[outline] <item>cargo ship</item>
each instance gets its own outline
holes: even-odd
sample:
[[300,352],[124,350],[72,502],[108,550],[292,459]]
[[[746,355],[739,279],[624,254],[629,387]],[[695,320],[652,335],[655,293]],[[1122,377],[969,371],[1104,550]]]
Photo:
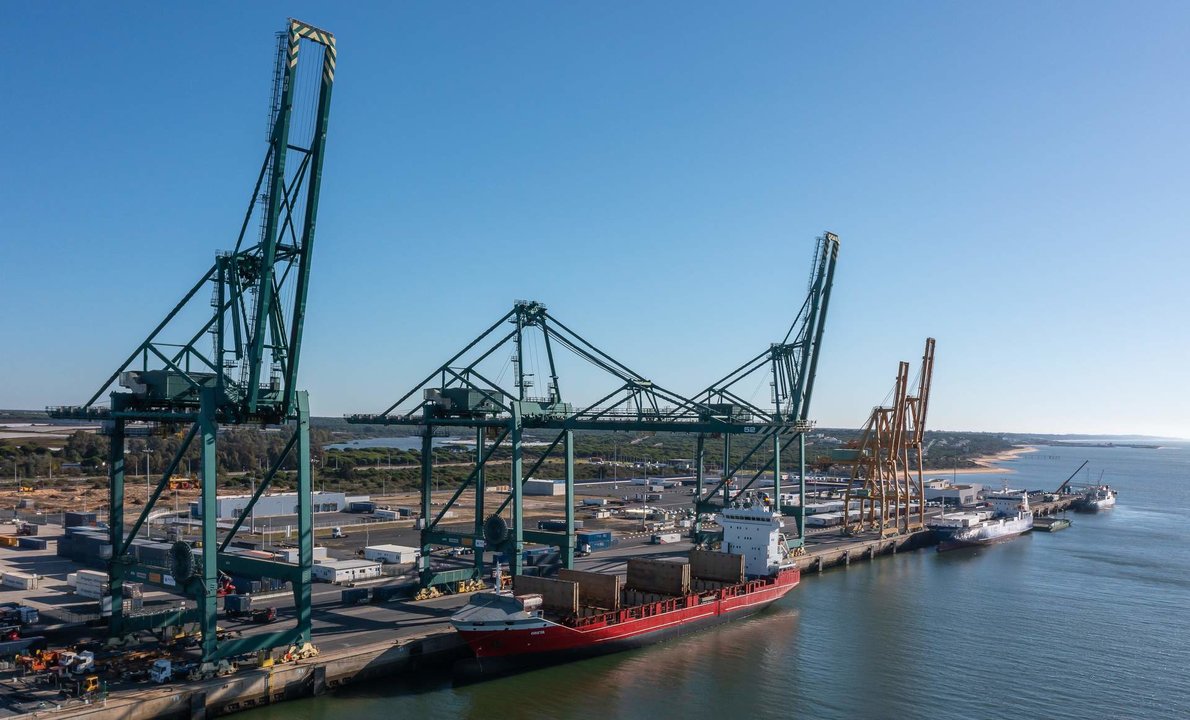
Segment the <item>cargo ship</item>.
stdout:
[[1033,529],[1033,514],[1030,508],[1027,490],[1006,490],[986,497],[991,509],[952,513],[944,513],[929,521],[927,526],[940,536],[939,552],[962,547],[986,545],[1009,540]]
[[715,517],[724,533],[720,551],[691,550],[686,561],[638,558],[628,559],[627,576],[561,569],[556,579],[521,575],[513,578],[513,590],[479,593],[450,620],[474,653],[474,658],[456,665],[456,677],[483,676],[635,648],[756,613],[786,595],[799,583],[800,575],[785,546],[780,516],[765,508],[731,508]]

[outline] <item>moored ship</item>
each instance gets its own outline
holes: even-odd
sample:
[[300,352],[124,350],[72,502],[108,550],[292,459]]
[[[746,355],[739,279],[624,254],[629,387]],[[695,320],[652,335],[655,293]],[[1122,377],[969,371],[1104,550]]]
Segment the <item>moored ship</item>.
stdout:
[[485,675],[541,664],[548,664],[637,647],[753,614],[784,596],[799,583],[800,575],[788,555],[781,537],[782,520],[771,511],[762,508],[725,509],[716,519],[725,532],[721,551],[692,550],[685,562],[638,558],[628,560],[626,580],[617,575],[562,569],[557,579],[523,576],[513,577],[513,591],[477,593],[450,621],[474,652],[475,658],[457,668],[465,675]]
[[1005,490],[986,497],[992,509],[942,514],[926,524],[940,536],[939,551],[943,551],[968,546],[986,545],[1011,539],[1031,530],[1033,525],[1033,514],[1029,506],[1027,491]]
[[1114,507],[1116,503],[1116,492],[1108,485],[1099,485],[1087,489],[1083,495],[1075,504],[1076,509],[1089,512],[1096,512]]

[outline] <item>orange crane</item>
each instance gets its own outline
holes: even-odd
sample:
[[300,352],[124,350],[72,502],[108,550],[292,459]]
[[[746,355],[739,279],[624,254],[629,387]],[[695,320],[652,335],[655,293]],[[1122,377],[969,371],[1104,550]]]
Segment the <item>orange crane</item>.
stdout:
[[[934,360],[935,339],[927,338],[918,379],[916,395],[909,395],[909,362],[900,362],[890,405],[873,409],[859,439],[848,454],[851,470],[851,479],[845,497],[844,533],[852,534],[869,529],[880,531],[882,538],[913,532],[924,528],[924,487],[923,446]],[[852,509],[853,499],[858,506]]]

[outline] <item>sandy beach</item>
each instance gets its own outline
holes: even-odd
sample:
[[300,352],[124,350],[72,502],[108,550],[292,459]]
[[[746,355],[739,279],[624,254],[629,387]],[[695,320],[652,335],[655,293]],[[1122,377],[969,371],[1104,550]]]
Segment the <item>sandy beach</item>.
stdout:
[[[1037,450],[1036,446],[1021,446],[999,453],[972,458],[972,462],[979,466],[975,468],[964,468],[956,470],[958,475],[1013,474],[1013,470],[1002,467],[1000,463]],[[955,470],[935,469],[926,472],[927,478],[932,477],[952,476],[956,474]]]

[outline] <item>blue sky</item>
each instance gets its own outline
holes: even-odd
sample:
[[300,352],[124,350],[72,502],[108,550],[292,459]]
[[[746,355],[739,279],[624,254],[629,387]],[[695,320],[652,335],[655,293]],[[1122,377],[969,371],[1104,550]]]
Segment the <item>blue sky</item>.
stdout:
[[[197,4],[0,3],[9,50],[0,82],[0,261],[5,350],[0,356],[0,408],[84,401],[222,250],[230,248],[262,154],[274,34],[290,14],[336,33],[339,52],[302,373],[317,415],[380,410],[522,298],[535,299],[609,352],[668,387],[691,393],[782,336],[804,295],[814,237],[828,229],[841,236],[842,248],[812,413],[824,426],[858,426],[889,391],[899,359],[917,361],[926,335],[939,339],[931,427],[960,430],[1161,434],[1190,438],[1186,296],[1190,95],[1184,91],[1190,6],[1181,3],[1013,2],[991,3],[213,3]],[[589,399],[581,379],[563,388],[576,400]]]

